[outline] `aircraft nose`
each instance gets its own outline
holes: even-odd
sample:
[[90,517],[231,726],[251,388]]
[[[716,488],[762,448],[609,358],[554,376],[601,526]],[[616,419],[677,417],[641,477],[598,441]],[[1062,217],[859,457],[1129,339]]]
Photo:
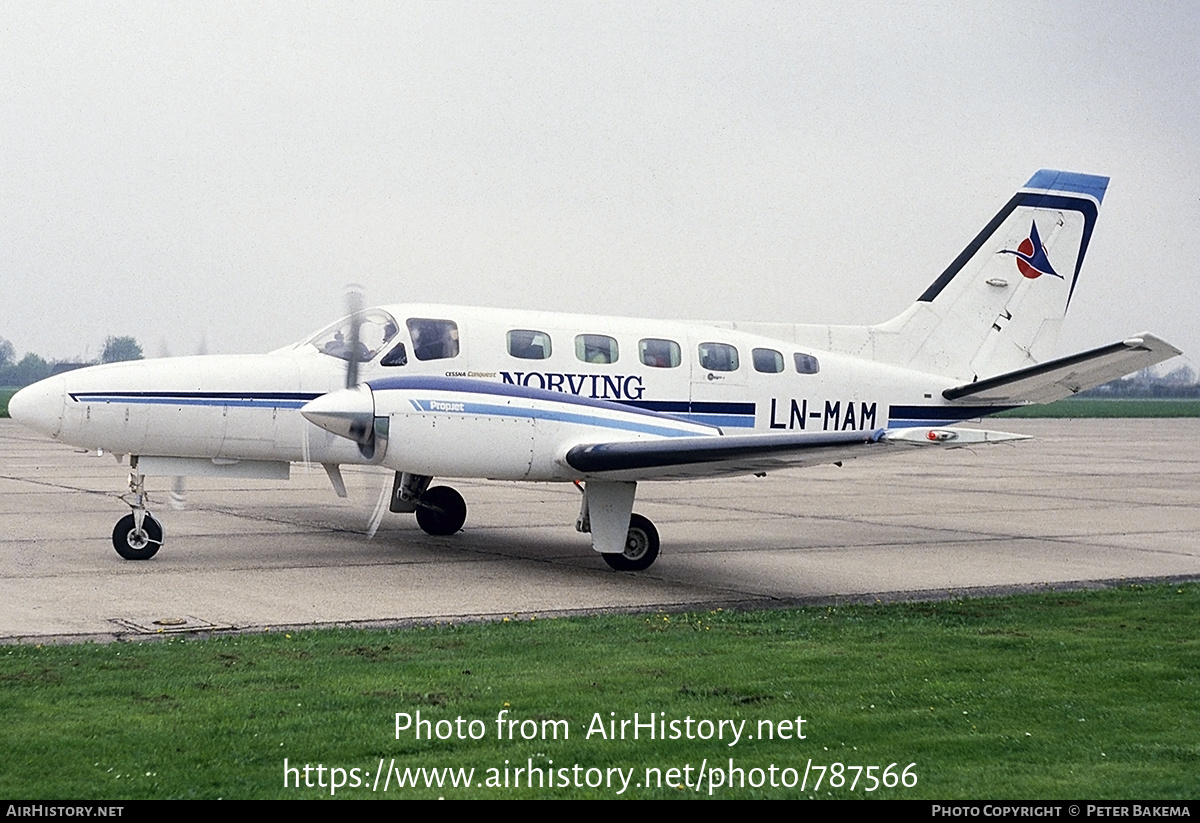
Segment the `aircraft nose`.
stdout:
[[11,417],[23,425],[52,437],[56,437],[61,429],[65,395],[65,379],[57,375],[19,390],[9,401],[8,410]]
[[374,424],[374,400],[371,390],[364,385],[354,388],[335,391],[316,398],[301,408],[301,415],[312,423],[334,434],[362,444],[370,441]]

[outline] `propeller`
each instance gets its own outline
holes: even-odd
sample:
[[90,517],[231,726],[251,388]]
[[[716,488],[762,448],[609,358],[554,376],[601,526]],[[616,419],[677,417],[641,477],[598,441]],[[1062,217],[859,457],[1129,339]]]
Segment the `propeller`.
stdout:
[[[365,320],[365,300],[363,287],[356,283],[348,283],[344,290],[344,304],[349,323],[344,340],[346,347],[345,391],[335,391],[315,399],[305,406],[301,413],[310,422],[333,433],[356,442],[361,453],[369,458],[375,451],[374,401],[370,388],[359,384],[361,353],[367,349],[362,340],[362,330]],[[377,502],[369,518],[365,534],[370,539],[375,535],[387,509],[391,491],[390,478],[386,477]],[[309,462],[309,444],[305,428],[304,461]],[[337,467],[326,466],[327,472],[336,473],[341,478]],[[345,496],[344,485],[340,496]]]

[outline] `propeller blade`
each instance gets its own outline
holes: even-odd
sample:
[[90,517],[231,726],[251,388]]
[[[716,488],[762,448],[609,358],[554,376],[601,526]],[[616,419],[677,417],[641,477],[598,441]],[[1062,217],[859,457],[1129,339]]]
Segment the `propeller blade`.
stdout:
[[363,320],[364,298],[362,287],[356,284],[347,284],[345,298],[346,311],[350,319],[350,325],[349,334],[346,340],[349,355],[346,359],[347,366],[346,375],[346,388],[353,388],[358,384],[359,356]]
[[388,475],[383,475],[384,481],[383,487],[367,526],[366,535],[368,539],[372,539],[376,533],[388,508],[391,492],[391,477]]

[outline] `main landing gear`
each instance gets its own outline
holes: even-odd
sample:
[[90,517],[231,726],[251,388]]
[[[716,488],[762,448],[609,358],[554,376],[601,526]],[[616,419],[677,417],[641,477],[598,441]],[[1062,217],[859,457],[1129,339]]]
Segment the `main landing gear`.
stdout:
[[[576,530],[591,534],[593,548],[600,553],[605,563],[615,571],[645,571],[656,561],[660,550],[658,531],[649,519],[631,511],[636,489],[635,482],[589,481],[575,483],[583,495]],[[396,472],[389,509],[393,512],[414,514],[421,529],[432,536],[450,536],[461,530],[466,520],[466,504],[459,492],[447,486],[430,486],[432,477],[402,472]]]
[[437,486],[426,490],[417,503],[416,518],[418,525],[428,534],[436,536],[445,536],[454,534],[461,530],[466,520],[466,504],[461,495],[451,487]]
[[112,536],[114,548],[121,557],[127,560],[148,560],[156,554],[163,542],[164,534],[162,524],[146,510],[145,477],[137,471],[137,458],[132,456],[129,480],[130,495],[134,498],[132,502],[125,498],[133,511],[119,520],[114,528]]
[[583,494],[580,512],[576,525],[578,531],[591,534],[593,547],[610,567],[619,571],[643,571],[649,568],[658,557],[660,545],[658,532],[649,518],[631,512],[636,489],[636,482],[592,481],[575,484]]

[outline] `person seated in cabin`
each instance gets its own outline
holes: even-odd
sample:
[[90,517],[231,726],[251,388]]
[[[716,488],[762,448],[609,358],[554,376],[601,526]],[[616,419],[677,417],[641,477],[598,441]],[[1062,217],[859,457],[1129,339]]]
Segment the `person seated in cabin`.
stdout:
[[335,332],[334,337],[325,344],[323,348],[323,352],[328,355],[342,359],[348,359],[349,353],[349,348],[344,338],[343,331],[339,330]]

